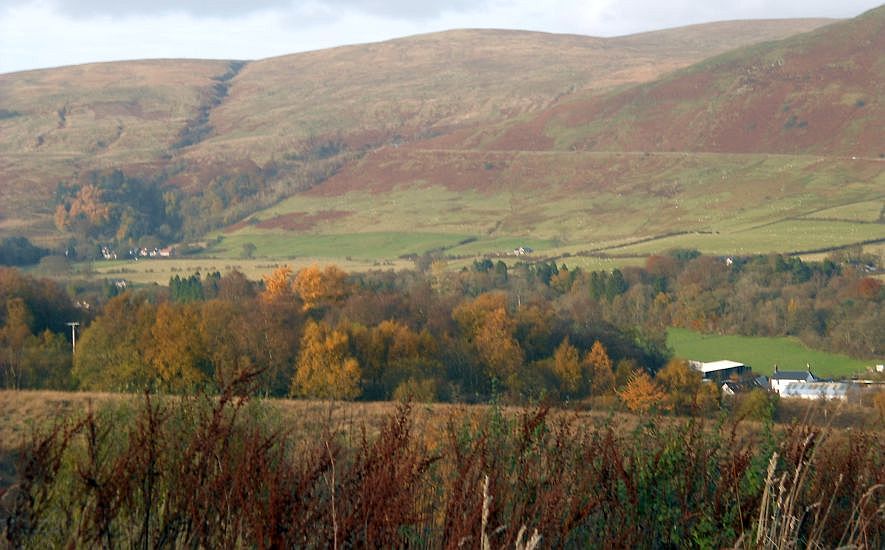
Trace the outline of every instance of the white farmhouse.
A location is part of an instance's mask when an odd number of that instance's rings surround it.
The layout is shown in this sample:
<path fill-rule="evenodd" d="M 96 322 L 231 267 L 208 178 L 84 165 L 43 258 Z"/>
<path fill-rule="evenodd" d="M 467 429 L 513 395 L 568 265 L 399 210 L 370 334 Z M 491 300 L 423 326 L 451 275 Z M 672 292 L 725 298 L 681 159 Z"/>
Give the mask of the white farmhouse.
<path fill-rule="evenodd" d="M 780 371 L 776 364 L 773 373 L 769 380 L 770 388 L 773 392 L 780 394 L 787 385 L 797 383 L 810 383 L 821 382 L 822 380 L 811 372 L 809 364 L 806 371 Z"/>

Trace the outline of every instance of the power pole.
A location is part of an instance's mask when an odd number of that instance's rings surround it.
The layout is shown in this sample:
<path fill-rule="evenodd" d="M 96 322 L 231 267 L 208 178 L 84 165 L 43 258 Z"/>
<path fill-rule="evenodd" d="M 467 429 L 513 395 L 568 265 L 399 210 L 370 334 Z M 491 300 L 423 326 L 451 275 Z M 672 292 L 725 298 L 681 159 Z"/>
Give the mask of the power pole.
<path fill-rule="evenodd" d="M 81 323 L 77 322 L 69 322 L 65 324 L 71 327 L 72 335 L 72 355 L 75 354 L 76 348 L 76 328 Z"/>

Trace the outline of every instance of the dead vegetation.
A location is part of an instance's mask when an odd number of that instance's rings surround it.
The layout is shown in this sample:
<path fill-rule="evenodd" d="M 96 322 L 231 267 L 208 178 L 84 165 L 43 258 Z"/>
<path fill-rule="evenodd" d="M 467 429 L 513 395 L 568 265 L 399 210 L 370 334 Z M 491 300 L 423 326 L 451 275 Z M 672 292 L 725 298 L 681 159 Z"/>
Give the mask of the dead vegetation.
<path fill-rule="evenodd" d="M 596 427 L 543 407 L 512 413 L 495 406 L 474 411 L 455 410 L 438 423 L 419 425 L 420 408 L 400 404 L 373 428 L 367 423 L 349 428 L 332 418 L 309 429 L 294 428 L 276 410 L 242 397 L 255 378 L 245 373 L 216 398 L 196 397 L 169 399 L 145 394 L 138 406 L 109 401 L 36 429 L 20 456 L 15 484 L 3 490 L 1 522 L 4 543 L 11 547 L 87 546 L 178 547 L 483 547 L 729 547 L 880 547 L 885 526 L 881 432 L 833 431 L 805 423 L 792 425 L 779 434 L 763 427 L 742 435 L 739 424 L 696 421 L 676 422 L 645 418 L 628 427 L 605 421 Z"/>

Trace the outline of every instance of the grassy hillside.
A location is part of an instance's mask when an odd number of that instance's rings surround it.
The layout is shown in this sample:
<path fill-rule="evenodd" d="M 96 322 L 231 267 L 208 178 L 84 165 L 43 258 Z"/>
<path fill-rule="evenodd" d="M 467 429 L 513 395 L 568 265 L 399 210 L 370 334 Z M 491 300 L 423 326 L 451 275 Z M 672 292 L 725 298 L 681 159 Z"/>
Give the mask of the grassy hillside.
<path fill-rule="evenodd" d="M 232 227 L 229 237 L 279 240 L 267 250 L 288 246 L 293 253 L 299 248 L 291 236 L 338 234 L 346 237 L 379 230 L 407 235 L 444 233 L 471 243 L 446 247 L 447 254 L 504 253 L 520 241 L 532 242 L 541 254 L 639 257 L 676 247 L 696 248 L 712 254 L 809 253 L 858 243 L 875 244 L 885 239 L 885 161 L 876 151 L 885 142 L 882 86 L 885 68 L 876 52 L 885 49 L 885 9 L 877 9 L 854 19 L 783 40 L 746 47 L 668 74 L 652 82 L 604 94 L 565 99 L 548 109 L 508 122 L 458 130 L 436 138 L 372 152 L 348 166 L 321 185 L 253 216 L 247 225 Z M 335 256 L 338 251 L 331 245 L 326 255 Z M 366 254 L 387 252 L 366 248 Z"/>
<path fill-rule="evenodd" d="M 782 370 L 804 370 L 809 364 L 814 374 L 825 377 L 849 376 L 853 374 L 865 372 L 867 367 L 873 366 L 873 362 L 854 359 L 844 355 L 834 354 L 808 348 L 797 339 L 782 337 L 777 338 L 703 334 L 684 329 L 673 328 L 668 331 L 668 344 L 674 351 L 676 356 L 693 360 L 708 361 L 727 359 L 741 362 L 751 366 L 754 372 L 767 375 L 772 374 L 775 363 Z"/>
<path fill-rule="evenodd" d="M 885 226 L 877 218 L 885 202 L 885 175 L 879 161 L 828 159 L 806 156 L 703 154 L 657 154 L 524 152 L 519 153 L 404 149 L 374 152 L 308 193 L 298 194 L 222 234 L 228 242 L 253 242 L 262 256 L 310 254 L 303 241 L 336 234 L 343 242 L 328 241 L 324 256 L 390 257 L 392 253 L 421 252 L 444 245 L 449 255 L 505 253 L 520 245 L 532 246 L 541 255 L 580 254 L 642 256 L 676 247 L 689 247 L 716 254 L 802 252 L 885 239 Z M 352 246 L 376 231 L 402 235 L 402 249 Z M 439 234 L 448 235 L 448 242 L 434 242 Z M 228 245 L 214 252 L 237 251 Z"/>
<path fill-rule="evenodd" d="M 786 20 L 762 22 L 726 22 L 610 39 L 513 31 L 467 30 L 424 35 L 375 44 L 344 47 L 251 62 L 169 60 L 108 63 L 0 75 L 0 234 L 24 234 L 48 242 L 66 238 L 53 228 L 54 193 L 59 182 L 77 183 L 95 170 L 119 169 L 131 177 L 152 177 L 161 172 L 189 194 L 199 194 L 228 174 L 265 178 L 264 203 L 314 184 L 336 166 L 311 166 L 316 157 L 341 157 L 343 163 L 357 151 L 447 134 L 459 128 L 493 125 L 537 111 L 571 96 L 649 80 L 669 71 L 738 46 L 782 37 L 821 26 L 825 20 Z M 238 218 L 242 211 L 223 205 L 230 213 L 218 218 Z"/>

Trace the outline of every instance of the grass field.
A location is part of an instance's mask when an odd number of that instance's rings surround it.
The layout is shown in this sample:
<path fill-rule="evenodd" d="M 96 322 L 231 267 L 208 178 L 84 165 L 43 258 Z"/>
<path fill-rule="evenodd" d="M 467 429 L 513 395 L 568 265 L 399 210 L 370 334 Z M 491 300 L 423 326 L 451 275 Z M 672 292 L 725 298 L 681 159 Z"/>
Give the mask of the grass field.
<path fill-rule="evenodd" d="M 231 258 L 241 257 L 244 243 L 253 243 L 256 247 L 255 256 L 260 257 L 278 259 L 321 258 L 373 260 L 395 259 L 403 255 L 423 253 L 428 250 L 451 247 L 468 238 L 463 235 L 434 233 L 380 232 L 334 234 L 293 234 L 264 232 L 260 231 L 245 231 L 224 237 L 221 243 L 210 248 L 204 255 Z"/>
<path fill-rule="evenodd" d="M 277 258 L 303 254 L 330 257 L 386 258 L 444 247 L 450 256 L 500 254 L 519 246 L 529 246 L 545 257 L 593 251 L 619 256 L 642 257 L 675 248 L 696 248 L 709 254 L 751 254 L 804 252 L 885 239 L 885 225 L 874 220 L 882 206 L 882 188 L 885 178 L 879 163 L 798 155 L 520 151 L 401 149 L 370 154 L 309 193 L 297 194 L 220 233 L 228 240 L 212 254 L 236 258 L 244 241 L 256 243 L 258 256 Z"/>
<path fill-rule="evenodd" d="M 753 337 L 729 335 L 711 335 L 699 333 L 685 329 L 671 328 L 668 332 L 668 344 L 674 351 L 677 357 L 695 360 L 708 361 L 727 359 L 742 362 L 752 367 L 755 372 L 767 375 L 771 374 L 776 363 L 781 370 L 804 370 L 807 363 L 816 375 L 831 377 L 848 376 L 854 373 L 865 371 L 867 367 L 872 366 L 876 361 L 854 359 L 846 356 L 810 349 L 797 339 L 785 337 Z"/>
<path fill-rule="evenodd" d="M 293 259 L 271 260 L 264 259 L 208 258 L 194 257 L 190 258 L 138 260 L 138 262 L 126 261 L 94 262 L 92 266 L 92 277 L 100 279 L 122 279 L 135 284 L 152 284 L 167 285 L 173 276 L 187 277 L 197 272 L 204 274 L 217 271 L 223 274 L 236 269 L 252 280 L 258 280 L 278 267 L 286 265 L 296 270 L 315 264 L 322 265 L 333 263 L 349 272 L 364 272 L 372 270 L 406 269 L 414 267 L 414 262 L 406 260 L 379 261 L 369 260 L 347 260 L 342 258 L 331 261 L 325 258 L 313 257 L 301 257 Z"/>
<path fill-rule="evenodd" d="M 794 219 L 742 229 L 732 230 L 724 227 L 721 231 L 692 233 L 658 239 L 612 250 L 611 253 L 646 255 L 673 248 L 693 248 L 707 254 L 763 254 L 775 251 L 786 253 L 802 252 L 849 245 L 855 243 L 874 240 L 885 239 L 885 224 L 857 223 L 846 221 L 799 219 Z"/>

